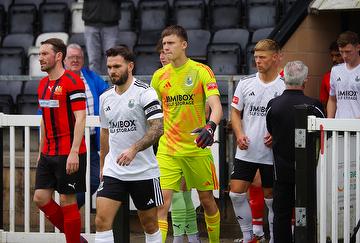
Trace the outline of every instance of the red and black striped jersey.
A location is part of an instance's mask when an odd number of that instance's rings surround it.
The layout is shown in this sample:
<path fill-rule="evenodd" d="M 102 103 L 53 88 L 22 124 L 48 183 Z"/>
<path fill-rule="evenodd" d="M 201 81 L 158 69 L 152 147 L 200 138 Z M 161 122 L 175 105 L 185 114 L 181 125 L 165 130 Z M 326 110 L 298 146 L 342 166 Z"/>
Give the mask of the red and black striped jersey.
<path fill-rule="evenodd" d="M 72 145 L 74 133 L 75 120 L 74 111 L 82 110 L 86 110 L 86 102 L 85 87 L 83 82 L 80 77 L 72 72 L 65 70 L 64 74 L 57 80 L 49 80 L 48 76 L 41 80 L 38 89 L 38 98 L 39 106 L 42 111 L 42 115 L 45 131 L 45 138 L 42 153 L 48 155 L 68 155 Z M 79 149 L 79 153 L 85 153 L 86 149 L 84 137 L 83 138 Z"/>

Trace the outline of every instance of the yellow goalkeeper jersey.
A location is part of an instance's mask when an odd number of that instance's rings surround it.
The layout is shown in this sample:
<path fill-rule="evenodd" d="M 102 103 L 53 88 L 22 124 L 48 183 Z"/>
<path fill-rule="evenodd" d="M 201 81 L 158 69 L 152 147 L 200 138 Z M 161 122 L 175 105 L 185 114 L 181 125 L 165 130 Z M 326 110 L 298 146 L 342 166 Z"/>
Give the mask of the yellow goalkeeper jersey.
<path fill-rule="evenodd" d="M 219 95 L 217 84 L 212 70 L 207 66 L 198 62 L 188 59 L 186 63 L 181 67 L 175 68 L 170 64 L 163 67 L 155 72 L 152 78 L 151 85 L 156 91 L 162 103 L 164 118 L 164 135 L 160 138 L 158 150 L 158 154 L 164 154 L 174 156 L 205 156 L 211 154 L 210 149 L 202 149 L 197 147 L 195 141 L 196 135 L 191 135 L 191 131 L 198 127 L 205 126 L 205 103 L 208 97 L 212 95 Z"/>

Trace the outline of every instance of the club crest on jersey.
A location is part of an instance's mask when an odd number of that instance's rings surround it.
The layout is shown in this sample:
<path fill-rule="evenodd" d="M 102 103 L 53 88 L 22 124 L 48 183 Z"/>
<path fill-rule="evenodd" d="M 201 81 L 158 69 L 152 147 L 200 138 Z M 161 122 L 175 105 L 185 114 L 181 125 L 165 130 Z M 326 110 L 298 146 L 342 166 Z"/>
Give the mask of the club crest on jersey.
<path fill-rule="evenodd" d="M 274 98 L 278 97 L 279 95 L 279 93 L 277 92 L 274 93 Z"/>
<path fill-rule="evenodd" d="M 191 77 L 187 77 L 186 82 L 185 80 L 185 85 L 188 86 L 192 86 L 193 85 L 193 81 Z"/>
<path fill-rule="evenodd" d="M 57 86 L 55 89 L 54 94 L 57 95 L 61 95 L 62 93 L 62 86 Z"/>
<path fill-rule="evenodd" d="M 360 81 L 360 80 L 359 76 L 356 76 L 355 81 L 358 82 Z"/>
<path fill-rule="evenodd" d="M 130 99 L 128 103 L 128 107 L 131 109 L 133 109 L 135 105 L 135 100 L 134 99 Z"/>

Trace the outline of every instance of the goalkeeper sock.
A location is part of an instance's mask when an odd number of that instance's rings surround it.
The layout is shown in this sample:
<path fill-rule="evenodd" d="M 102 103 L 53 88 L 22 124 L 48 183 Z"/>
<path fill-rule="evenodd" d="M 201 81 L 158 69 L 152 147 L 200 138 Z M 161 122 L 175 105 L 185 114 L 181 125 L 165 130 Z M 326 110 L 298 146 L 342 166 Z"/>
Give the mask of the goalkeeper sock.
<path fill-rule="evenodd" d="M 172 221 L 173 235 L 176 236 L 180 236 L 185 234 L 186 213 L 186 207 L 184 199 L 184 195 L 183 192 L 175 192 L 173 193 L 172 202 L 172 206 L 171 215 Z"/>
<path fill-rule="evenodd" d="M 197 222 L 196 213 L 193 202 L 191 196 L 191 191 L 186 191 L 184 192 L 183 193 L 183 197 L 185 202 L 186 210 L 186 214 L 185 233 L 188 235 L 195 235 L 198 233 Z"/>

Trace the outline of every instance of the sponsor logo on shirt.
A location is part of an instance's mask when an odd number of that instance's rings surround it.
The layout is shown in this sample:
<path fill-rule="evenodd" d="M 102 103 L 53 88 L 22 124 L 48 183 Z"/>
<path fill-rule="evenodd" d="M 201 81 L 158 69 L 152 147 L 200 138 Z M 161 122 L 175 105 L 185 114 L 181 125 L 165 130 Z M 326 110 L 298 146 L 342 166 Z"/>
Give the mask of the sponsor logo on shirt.
<path fill-rule="evenodd" d="M 40 99 L 39 101 L 39 105 L 40 107 L 49 108 L 58 108 L 59 106 L 59 100 L 46 100 Z"/>
<path fill-rule="evenodd" d="M 343 91 L 339 90 L 337 94 L 337 100 L 357 100 L 358 92 L 359 91 L 349 90 L 345 90 Z"/>
<path fill-rule="evenodd" d="M 207 90 L 209 91 L 215 89 L 219 88 L 218 87 L 217 83 L 215 82 L 211 82 L 213 83 L 208 83 L 207 86 Z"/>
<path fill-rule="evenodd" d="M 166 96 L 163 99 L 163 103 L 166 103 L 168 107 L 169 106 L 173 106 L 186 105 L 192 105 L 194 104 L 194 100 L 195 94 L 184 94 L 184 95 Z"/>
<path fill-rule="evenodd" d="M 109 121 L 109 132 L 112 133 L 116 133 L 123 132 L 121 133 L 128 132 L 136 131 L 136 120 L 121 120 L 119 121 Z"/>
<path fill-rule="evenodd" d="M 266 107 L 264 106 L 257 106 L 251 105 L 250 107 L 249 114 L 253 116 L 265 116 L 266 114 Z"/>
<path fill-rule="evenodd" d="M 235 96 L 234 96 L 232 100 L 232 103 L 237 104 L 238 104 L 239 100 L 239 98 Z"/>

